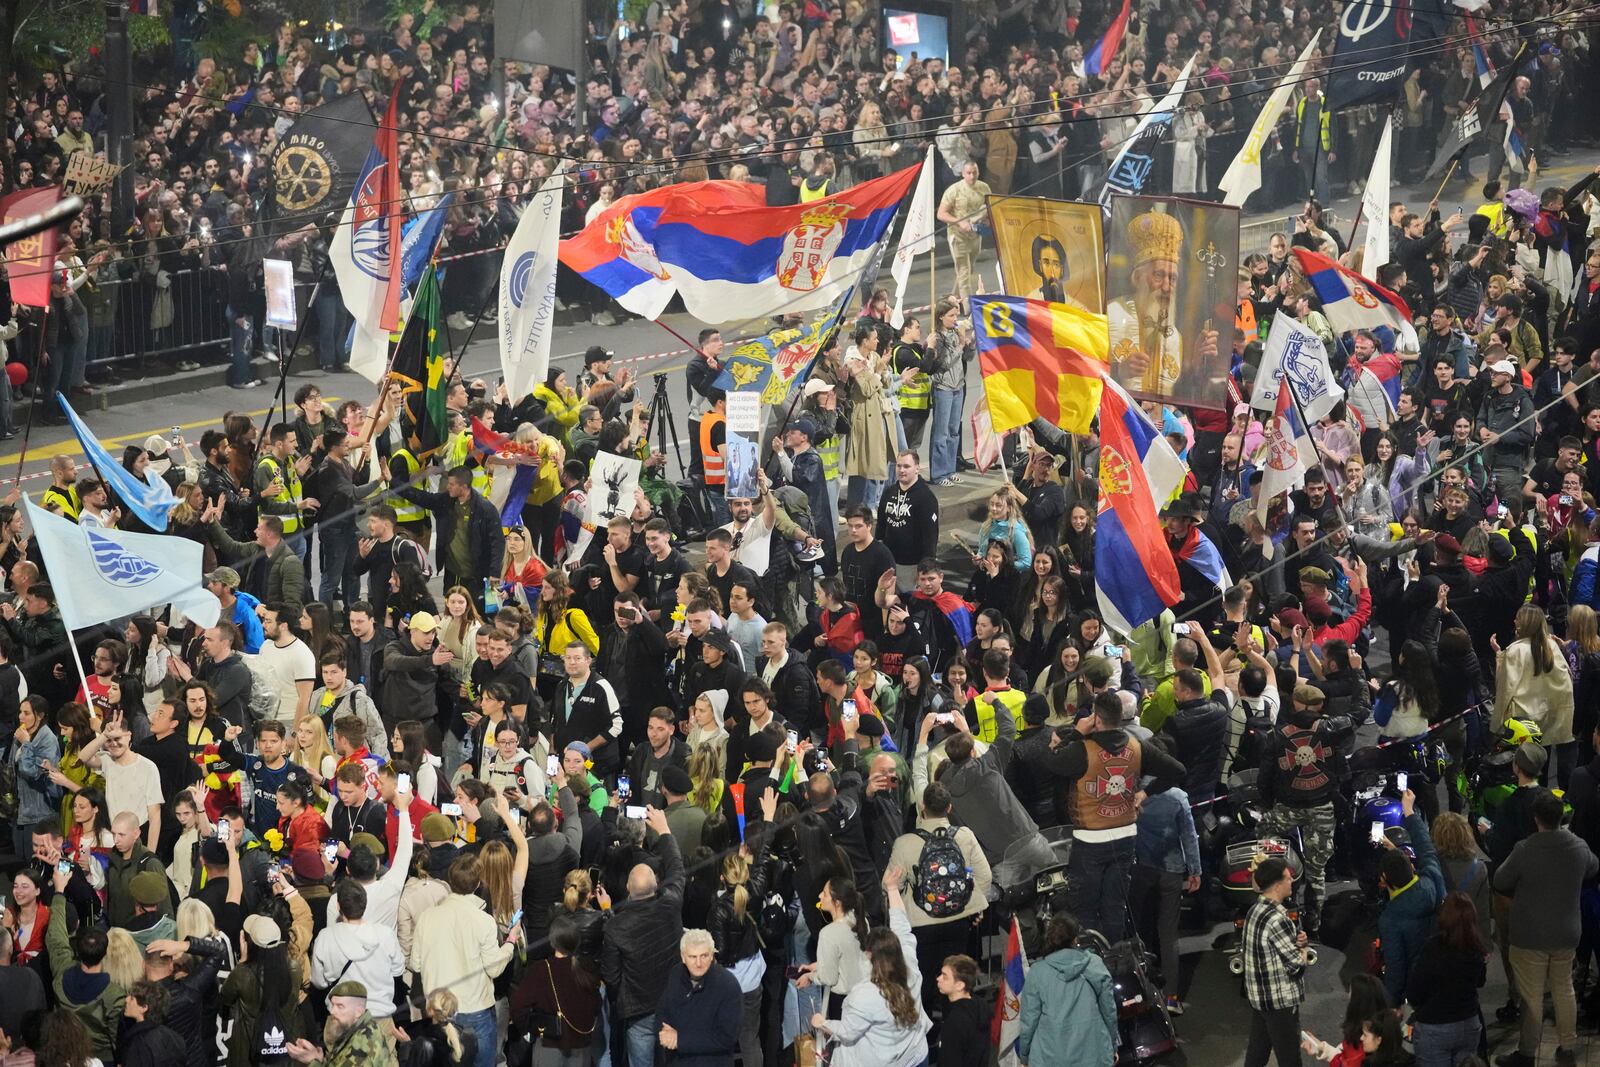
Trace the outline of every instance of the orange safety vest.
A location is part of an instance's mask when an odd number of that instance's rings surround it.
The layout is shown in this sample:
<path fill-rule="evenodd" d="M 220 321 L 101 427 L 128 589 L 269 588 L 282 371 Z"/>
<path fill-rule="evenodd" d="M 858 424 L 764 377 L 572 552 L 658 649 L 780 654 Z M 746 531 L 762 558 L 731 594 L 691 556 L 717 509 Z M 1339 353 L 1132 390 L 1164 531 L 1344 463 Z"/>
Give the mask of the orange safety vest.
<path fill-rule="evenodd" d="M 700 428 L 700 443 L 705 481 L 707 485 L 722 486 L 726 484 L 726 478 L 723 455 L 712 445 L 712 431 L 718 425 L 726 425 L 726 415 L 711 412 L 702 417 Z"/>
<path fill-rule="evenodd" d="M 1236 318 L 1236 328 L 1242 332 L 1246 344 L 1259 339 L 1257 323 L 1253 301 L 1247 298 L 1238 304 Z"/>

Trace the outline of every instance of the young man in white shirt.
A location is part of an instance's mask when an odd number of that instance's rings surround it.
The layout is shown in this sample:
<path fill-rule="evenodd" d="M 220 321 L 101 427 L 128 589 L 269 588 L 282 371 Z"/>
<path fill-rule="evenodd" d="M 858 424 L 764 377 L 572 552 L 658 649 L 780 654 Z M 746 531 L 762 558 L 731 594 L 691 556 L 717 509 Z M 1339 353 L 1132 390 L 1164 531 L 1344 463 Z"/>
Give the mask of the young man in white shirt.
<path fill-rule="evenodd" d="M 272 679 L 278 699 L 277 720 L 292 728 L 307 712 L 317 673 L 315 658 L 307 645 L 295 635 L 291 625 L 292 610 L 281 604 L 265 606 L 262 618 L 263 628 L 267 639 L 257 656 L 257 669 Z"/>
<path fill-rule="evenodd" d="M 81 763 L 98 771 L 105 780 L 105 800 L 109 814 L 131 813 L 145 829 L 146 845 L 154 853 L 159 842 L 164 799 L 159 770 L 153 761 L 133 751 L 131 737 L 119 712 L 97 736 L 84 745 L 80 753 Z M 52 768 L 51 779 L 72 793 L 82 792 L 82 787 Z"/>

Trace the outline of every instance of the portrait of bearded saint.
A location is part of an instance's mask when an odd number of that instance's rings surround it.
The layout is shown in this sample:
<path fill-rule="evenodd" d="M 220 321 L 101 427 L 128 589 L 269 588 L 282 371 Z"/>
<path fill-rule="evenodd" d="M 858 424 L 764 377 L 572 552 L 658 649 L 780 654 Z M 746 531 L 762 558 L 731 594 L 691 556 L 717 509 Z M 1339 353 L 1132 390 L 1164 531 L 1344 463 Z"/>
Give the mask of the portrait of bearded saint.
<path fill-rule="evenodd" d="M 1173 396 L 1184 373 L 1185 354 L 1182 335 L 1173 321 L 1180 262 L 1183 255 L 1184 237 L 1180 221 L 1166 212 L 1152 211 L 1136 216 L 1128 226 L 1128 242 L 1132 249 L 1131 294 L 1112 301 L 1108 308 L 1110 351 L 1117 380 L 1136 393 Z M 1205 328 L 1196 349 L 1188 355 L 1197 369 L 1213 365 L 1217 354 L 1218 332 Z"/>

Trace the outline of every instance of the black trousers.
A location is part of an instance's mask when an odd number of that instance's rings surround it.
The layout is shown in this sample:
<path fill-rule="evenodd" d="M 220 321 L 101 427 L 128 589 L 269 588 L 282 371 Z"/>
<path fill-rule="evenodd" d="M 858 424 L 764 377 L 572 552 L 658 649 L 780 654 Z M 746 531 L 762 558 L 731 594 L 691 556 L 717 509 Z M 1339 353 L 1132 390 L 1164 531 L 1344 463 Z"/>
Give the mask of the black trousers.
<path fill-rule="evenodd" d="M 1266 1067 L 1270 1056 L 1276 1056 L 1277 1067 L 1301 1067 L 1299 1012 L 1297 1008 L 1267 1011 L 1253 1010 L 1250 1033 L 1243 1067 Z"/>

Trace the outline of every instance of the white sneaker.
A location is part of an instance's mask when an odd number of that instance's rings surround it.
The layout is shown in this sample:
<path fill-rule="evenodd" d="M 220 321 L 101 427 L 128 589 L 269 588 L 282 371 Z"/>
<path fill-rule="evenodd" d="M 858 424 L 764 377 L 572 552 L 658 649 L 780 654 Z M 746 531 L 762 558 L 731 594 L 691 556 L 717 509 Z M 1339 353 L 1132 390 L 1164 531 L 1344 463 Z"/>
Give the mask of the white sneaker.
<path fill-rule="evenodd" d="M 448 316 L 446 321 L 449 328 L 455 331 L 463 331 L 470 330 L 474 323 L 462 312 L 458 311 Z"/>
<path fill-rule="evenodd" d="M 593 316 L 592 321 L 594 325 L 609 326 L 615 325 L 617 321 L 615 315 L 608 309 L 603 309 Z"/>

